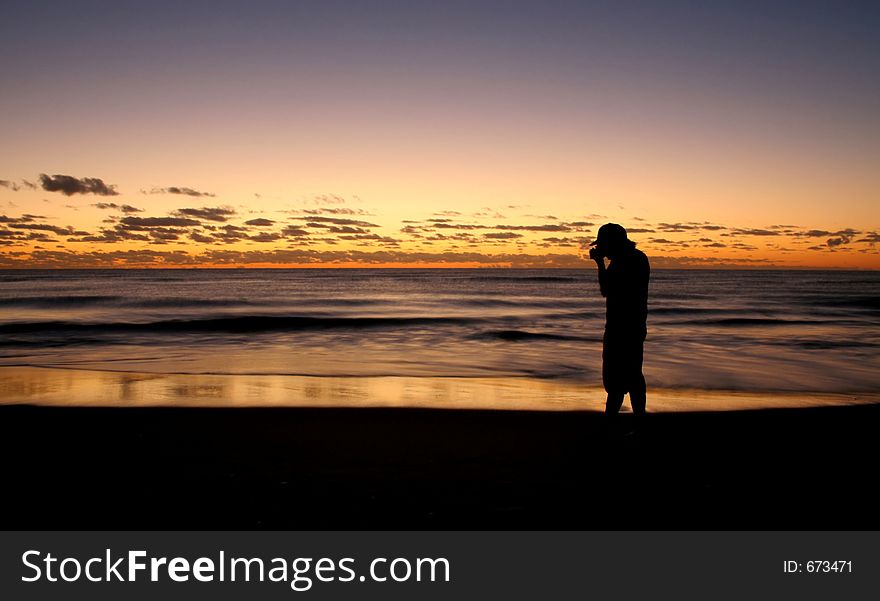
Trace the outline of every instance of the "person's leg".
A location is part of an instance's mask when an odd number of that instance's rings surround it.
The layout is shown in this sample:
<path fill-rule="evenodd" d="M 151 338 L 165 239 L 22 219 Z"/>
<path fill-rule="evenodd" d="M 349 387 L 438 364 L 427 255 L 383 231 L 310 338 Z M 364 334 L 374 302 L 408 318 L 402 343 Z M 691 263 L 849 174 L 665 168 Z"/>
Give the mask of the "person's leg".
<path fill-rule="evenodd" d="M 629 387 L 630 401 L 633 412 L 633 428 L 634 432 L 640 432 L 643 427 L 644 416 L 646 411 L 646 384 L 642 369 L 643 361 L 643 348 L 644 340 L 641 336 L 639 339 L 633 341 L 629 355 L 629 371 L 627 379 Z"/>
<path fill-rule="evenodd" d="M 615 415 L 619 413 L 624 400 L 625 393 L 621 392 L 608 392 L 606 400 L 606 406 L 605 411 L 606 415 Z"/>
<path fill-rule="evenodd" d="M 646 382 L 642 371 L 644 338 L 638 334 L 630 334 L 624 341 L 620 354 L 621 371 L 625 389 L 629 392 L 632 409 L 634 414 L 641 414 L 645 412 L 646 404 Z"/>
<path fill-rule="evenodd" d="M 626 391 L 626 387 L 621 385 L 625 371 L 621 349 L 620 339 L 611 336 L 606 330 L 603 337 L 602 362 L 602 372 L 603 386 L 607 393 L 605 413 L 610 416 L 618 413 L 622 405 Z"/>
<path fill-rule="evenodd" d="M 630 388 L 630 398 L 631 404 L 634 414 L 640 415 L 645 413 L 646 409 L 646 385 L 644 377 L 640 369 L 639 372 L 632 377 Z"/>
<path fill-rule="evenodd" d="M 603 385 L 607 393 L 605 411 L 605 417 L 606 435 L 614 437 L 618 435 L 618 415 L 622 405 L 626 391 L 625 387 L 621 387 L 622 377 L 621 362 L 619 341 L 612 337 L 606 332 L 603 338 L 602 371 Z"/>
<path fill-rule="evenodd" d="M 609 391 L 606 398 L 604 426 L 605 430 L 605 436 L 611 439 L 615 439 L 620 436 L 620 420 L 619 413 L 625 396 L 625 392 Z"/>

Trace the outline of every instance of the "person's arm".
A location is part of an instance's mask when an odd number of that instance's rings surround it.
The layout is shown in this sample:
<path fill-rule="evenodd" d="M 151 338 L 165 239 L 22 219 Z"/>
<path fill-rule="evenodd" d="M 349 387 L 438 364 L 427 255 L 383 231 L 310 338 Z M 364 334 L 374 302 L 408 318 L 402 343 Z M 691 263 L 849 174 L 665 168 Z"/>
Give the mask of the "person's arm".
<path fill-rule="evenodd" d="M 607 297 L 609 289 L 608 277 L 603 254 L 598 248 L 592 248 L 589 252 L 589 257 L 594 260 L 597 266 L 598 274 L 598 279 L 600 287 L 600 291 L 603 297 Z"/>
<path fill-rule="evenodd" d="M 606 298 L 608 294 L 608 276 L 606 266 L 603 258 L 602 257 L 594 259 L 597 265 L 598 277 L 601 295 Z"/>

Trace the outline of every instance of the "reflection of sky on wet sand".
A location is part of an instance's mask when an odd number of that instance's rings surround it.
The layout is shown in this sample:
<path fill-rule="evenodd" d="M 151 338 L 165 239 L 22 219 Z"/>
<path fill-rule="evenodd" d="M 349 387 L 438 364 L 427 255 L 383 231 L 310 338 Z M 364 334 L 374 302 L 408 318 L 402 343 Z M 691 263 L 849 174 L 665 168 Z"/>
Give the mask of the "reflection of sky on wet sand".
<path fill-rule="evenodd" d="M 412 407 L 454 409 L 567 410 L 602 410 L 605 393 L 599 388 L 561 380 L 526 378 L 324 377 L 296 376 L 207 375 L 153 374 L 17 367 L 2 367 L 0 371 L 0 404 L 29 404 L 63 406 L 132 406 L 244 407 L 271 406 L 307 407 Z M 649 411 L 720 410 L 777 407 L 798 407 L 880 402 L 880 395 L 767 393 L 664 389 L 649 394 Z"/>

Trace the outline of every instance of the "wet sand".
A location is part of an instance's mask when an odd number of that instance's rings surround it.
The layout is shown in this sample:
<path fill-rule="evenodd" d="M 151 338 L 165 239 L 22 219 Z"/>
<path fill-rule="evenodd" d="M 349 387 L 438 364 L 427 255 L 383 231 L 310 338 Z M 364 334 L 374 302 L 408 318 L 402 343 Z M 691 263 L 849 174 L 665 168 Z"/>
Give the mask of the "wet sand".
<path fill-rule="evenodd" d="M 351 529 L 452 529 L 878 529 L 876 431 L 880 405 L 720 412 L 650 413 L 643 436 L 606 436 L 601 413 L 586 411 L 523 411 L 378 408 L 114 408 L 0 405 L 0 448 L 4 458 L 1 520 L 3 529 Z"/>
<path fill-rule="evenodd" d="M 602 410 L 606 394 L 598 383 L 564 379 L 525 377 L 437 377 L 387 376 L 350 377 L 332 376 L 157 373 L 20 366 L 0 366 L 0 404 L 29 404 L 50 406 L 132 407 L 283 407 L 336 408 L 401 408 L 556 411 Z M 880 403 L 880 393 L 814 393 L 681 389 L 651 386 L 649 407 L 652 412 L 681 411 L 723 411 L 760 408 L 795 408 Z"/>

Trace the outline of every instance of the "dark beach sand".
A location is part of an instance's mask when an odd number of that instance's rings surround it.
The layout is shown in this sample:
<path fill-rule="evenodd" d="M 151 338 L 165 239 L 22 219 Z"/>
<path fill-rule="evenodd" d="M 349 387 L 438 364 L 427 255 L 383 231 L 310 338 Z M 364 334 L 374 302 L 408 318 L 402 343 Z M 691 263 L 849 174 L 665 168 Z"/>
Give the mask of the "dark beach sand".
<path fill-rule="evenodd" d="M 412 409 L 206 408 L 87 408 L 10 405 L 0 407 L 0 443 L 3 452 L 2 529 L 359 529 L 720 529 L 878 529 L 877 431 L 880 405 L 816 408 L 650 414 L 644 437 L 607 440 L 602 433 L 602 415 L 594 412 L 543 412 Z"/>

